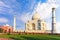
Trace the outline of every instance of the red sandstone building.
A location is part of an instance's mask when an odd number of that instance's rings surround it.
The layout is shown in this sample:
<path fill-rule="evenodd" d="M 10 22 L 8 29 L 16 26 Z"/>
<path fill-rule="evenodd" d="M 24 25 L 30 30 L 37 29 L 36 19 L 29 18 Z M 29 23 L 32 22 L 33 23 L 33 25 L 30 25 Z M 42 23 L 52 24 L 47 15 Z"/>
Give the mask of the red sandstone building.
<path fill-rule="evenodd" d="M 0 27 L 3 31 L 3 33 L 7 33 L 11 32 L 9 33 L 13 32 L 13 28 L 7 24 L 3 26 L 0 26 Z"/>

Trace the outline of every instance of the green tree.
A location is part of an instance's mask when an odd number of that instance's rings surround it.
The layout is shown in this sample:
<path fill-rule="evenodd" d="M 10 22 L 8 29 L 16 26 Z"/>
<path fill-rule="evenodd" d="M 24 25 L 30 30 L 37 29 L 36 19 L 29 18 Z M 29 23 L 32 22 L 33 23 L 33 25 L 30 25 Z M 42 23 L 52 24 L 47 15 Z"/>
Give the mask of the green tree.
<path fill-rule="evenodd" d="M 4 32 L 3 31 L 2 27 L 1 29 L 0 27 L 0 33 Z"/>

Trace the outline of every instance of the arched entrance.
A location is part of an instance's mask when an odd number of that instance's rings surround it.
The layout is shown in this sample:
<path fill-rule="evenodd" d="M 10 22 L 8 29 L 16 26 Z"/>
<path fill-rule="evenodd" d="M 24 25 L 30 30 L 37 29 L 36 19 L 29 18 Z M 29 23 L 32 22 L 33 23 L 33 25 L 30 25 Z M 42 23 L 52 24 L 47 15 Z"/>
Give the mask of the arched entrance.
<path fill-rule="evenodd" d="M 38 20 L 38 22 L 37 26 L 38 24 L 37 29 L 40 30 L 41 30 L 41 20 Z"/>
<path fill-rule="evenodd" d="M 35 25 L 36 24 L 32 23 L 32 29 L 35 30 Z"/>

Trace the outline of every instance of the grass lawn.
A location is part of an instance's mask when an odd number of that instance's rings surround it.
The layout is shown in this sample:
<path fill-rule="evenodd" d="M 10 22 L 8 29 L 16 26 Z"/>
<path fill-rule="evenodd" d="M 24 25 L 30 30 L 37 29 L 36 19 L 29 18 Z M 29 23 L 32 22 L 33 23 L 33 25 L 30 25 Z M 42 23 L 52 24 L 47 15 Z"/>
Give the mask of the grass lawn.
<path fill-rule="evenodd" d="M 17 40 L 60 40 L 60 35 L 50 35 L 44 34 L 46 35 L 42 34 L 36 34 L 32 35 L 34 34 L 30 34 L 24 35 L 26 34 L 21 35 L 23 34 L 19 35 L 18 34 L 12 35 L 5 35 L 7 34 L 3 35 L 5 34 L 1 35 L 0 33 L 0 38 L 11 38 Z"/>

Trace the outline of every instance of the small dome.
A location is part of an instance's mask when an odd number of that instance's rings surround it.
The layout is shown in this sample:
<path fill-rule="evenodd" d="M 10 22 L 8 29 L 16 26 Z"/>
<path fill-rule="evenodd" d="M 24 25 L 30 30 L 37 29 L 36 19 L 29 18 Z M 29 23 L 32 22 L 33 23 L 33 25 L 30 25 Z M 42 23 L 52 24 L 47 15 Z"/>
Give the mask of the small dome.
<path fill-rule="evenodd" d="M 36 12 L 33 16 L 32 18 L 33 20 L 36 19 L 40 19 L 40 15 Z"/>
<path fill-rule="evenodd" d="M 10 26 L 7 24 L 5 25 L 3 26 Z"/>

